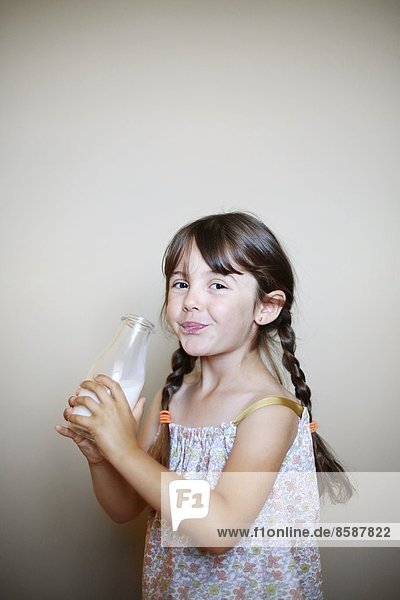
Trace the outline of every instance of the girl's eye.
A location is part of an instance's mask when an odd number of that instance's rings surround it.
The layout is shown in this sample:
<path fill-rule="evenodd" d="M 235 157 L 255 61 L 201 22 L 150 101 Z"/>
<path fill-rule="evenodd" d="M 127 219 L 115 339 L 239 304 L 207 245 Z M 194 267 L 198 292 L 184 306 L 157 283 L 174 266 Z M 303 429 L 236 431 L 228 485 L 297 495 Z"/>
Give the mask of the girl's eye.
<path fill-rule="evenodd" d="M 222 289 L 226 289 L 228 288 L 224 285 L 218 282 L 215 282 L 210 285 L 212 286 L 210 287 L 215 286 L 213 289 L 221 290 Z"/>
<path fill-rule="evenodd" d="M 172 288 L 180 289 L 184 289 L 189 285 L 185 282 L 181 281 L 177 281 L 172 284 Z"/>

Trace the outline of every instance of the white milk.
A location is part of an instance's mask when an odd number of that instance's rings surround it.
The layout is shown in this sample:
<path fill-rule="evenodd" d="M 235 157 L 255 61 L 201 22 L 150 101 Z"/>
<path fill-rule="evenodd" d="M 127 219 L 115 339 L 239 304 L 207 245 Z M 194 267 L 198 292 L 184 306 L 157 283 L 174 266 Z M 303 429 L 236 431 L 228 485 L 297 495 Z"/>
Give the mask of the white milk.
<path fill-rule="evenodd" d="M 143 386 L 143 384 L 141 381 L 131 380 L 127 380 L 119 382 L 123 390 L 129 404 L 132 410 L 136 404 Z M 82 405 L 73 407 L 73 414 L 76 414 L 84 416 L 91 416 L 92 414 L 89 409 Z M 82 387 L 79 396 L 88 396 L 92 398 L 99 403 L 99 401 L 95 393 Z"/>

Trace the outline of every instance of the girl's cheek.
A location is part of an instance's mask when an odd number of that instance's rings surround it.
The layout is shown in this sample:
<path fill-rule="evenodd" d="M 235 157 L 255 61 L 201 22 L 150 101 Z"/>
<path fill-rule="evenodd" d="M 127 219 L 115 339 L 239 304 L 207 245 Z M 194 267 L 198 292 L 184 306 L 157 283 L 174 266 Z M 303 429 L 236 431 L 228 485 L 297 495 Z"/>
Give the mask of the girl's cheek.
<path fill-rule="evenodd" d="M 173 318 L 174 311 L 173 310 L 173 304 L 172 306 L 170 302 L 167 306 L 166 311 L 166 318 L 169 325 L 171 326 L 174 319 Z"/>

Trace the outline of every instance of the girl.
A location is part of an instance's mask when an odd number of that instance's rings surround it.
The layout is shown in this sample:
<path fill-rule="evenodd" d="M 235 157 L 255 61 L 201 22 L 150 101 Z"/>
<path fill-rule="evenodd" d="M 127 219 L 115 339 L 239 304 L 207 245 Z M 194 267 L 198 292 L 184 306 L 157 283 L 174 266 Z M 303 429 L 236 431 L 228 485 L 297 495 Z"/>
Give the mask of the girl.
<path fill-rule="evenodd" d="M 58 432 L 74 440 L 88 460 L 95 494 L 102 507 L 115 522 L 122 523 L 135 518 L 145 507 L 149 508 L 143 570 L 143 598 L 152 600 L 171 599 L 199 599 L 322 598 L 322 581 L 318 547 L 270 547 L 241 544 L 239 539 L 226 540 L 226 548 L 206 543 L 220 525 L 239 516 L 250 523 L 257 517 L 271 515 L 272 484 L 253 486 L 251 492 L 226 475 L 234 473 L 336 472 L 335 488 L 323 479 L 320 493 L 327 490 L 333 500 L 349 497 L 352 491 L 343 468 L 316 432 L 316 423 L 312 421 L 311 393 L 295 354 L 295 335 L 291 325 L 291 310 L 294 300 L 294 276 L 288 257 L 273 232 L 251 213 L 232 212 L 203 217 L 181 228 L 168 245 L 163 260 L 166 290 L 163 314 L 180 345 L 172 357 L 172 371 L 144 414 L 142 397 L 132 412 L 118 383 L 103 374 L 80 384 L 98 395 L 99 403 L 85 396 L 71 396 L 69 406 L 85 405 L 93 414 L 89 417 L 72 414 L 72 407 L 64 411 L 65 419 L 90 431 L 95 444 L 66 428 L 57 426 Z M 191 472 L 222 475 L 211 486 L 208 517 L 183 520 L 178 528 L 194 542 L 189 547 L 169 547 L 162 543 L 161 522 L 170 522 L 170 509 L 165 495 L 160 497 L 161 481 L 174 481 Z M 282 363 L 290 374 L 295 390 L 295 397 L 285 388 L 272 354 L 277 336 L 282 347 Z M 317 480 L 315 476 L 305 490 L 312 513 L 317 514 L 319 503 Z M 289 504 L 298 501 L 287 488 Z"/>

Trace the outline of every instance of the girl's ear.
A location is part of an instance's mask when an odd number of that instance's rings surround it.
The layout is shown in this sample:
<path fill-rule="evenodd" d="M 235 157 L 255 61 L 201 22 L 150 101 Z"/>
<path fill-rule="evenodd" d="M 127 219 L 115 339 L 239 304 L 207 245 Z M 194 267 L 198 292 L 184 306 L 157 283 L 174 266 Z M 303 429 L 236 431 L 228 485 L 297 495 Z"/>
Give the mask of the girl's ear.
<path fill-rule="evenodd" d="M 260 325 L 265 325 L 275 320 L 279 315 L 284 305 L 286 300 L 286 296 L 284 292 L 280 290 L 277 290 L 270 293 L 265 297 L 264 301 L 258 303 L 255 313 L 255 322 Z"/>

